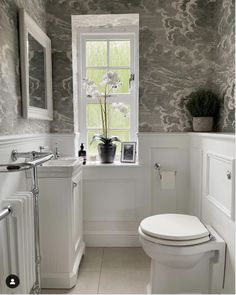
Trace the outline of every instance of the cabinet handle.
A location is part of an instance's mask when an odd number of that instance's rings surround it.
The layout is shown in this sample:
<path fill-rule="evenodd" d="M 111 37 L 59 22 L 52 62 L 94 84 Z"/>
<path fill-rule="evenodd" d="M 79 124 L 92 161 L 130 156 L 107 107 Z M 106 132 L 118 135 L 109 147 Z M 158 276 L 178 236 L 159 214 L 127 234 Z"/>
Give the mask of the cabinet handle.
<path fill-rule="evenodd" d="M 226 175 L 229 180 L 231 179 L 231 173 L 228 169 Z"/>
<path fill-rule="evenodd" d="M 73 186 L 73 187 L 77 187 L 78 184 L 76 182 L 72 182 Z"/>

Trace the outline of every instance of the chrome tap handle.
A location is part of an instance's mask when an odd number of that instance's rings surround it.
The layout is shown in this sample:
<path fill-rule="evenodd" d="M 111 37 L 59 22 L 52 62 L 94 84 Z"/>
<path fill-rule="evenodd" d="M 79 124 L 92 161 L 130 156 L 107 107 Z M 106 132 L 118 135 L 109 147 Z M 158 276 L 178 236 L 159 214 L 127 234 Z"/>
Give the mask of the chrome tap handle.
<path fill-rule="evenodd" d="M 13 161 L 15 161 L 19 158 L 32 158 L 33 156 L 33 152 L 19 152 L 16 150 L 12 150 L 11 155 L 12 162 Z"/>
<path fill-rule="evenodd" d="M 48 146 L 39 146 L 39 147 L 40 152 L 44 152 L 42 151 L 49 148 Z"/>

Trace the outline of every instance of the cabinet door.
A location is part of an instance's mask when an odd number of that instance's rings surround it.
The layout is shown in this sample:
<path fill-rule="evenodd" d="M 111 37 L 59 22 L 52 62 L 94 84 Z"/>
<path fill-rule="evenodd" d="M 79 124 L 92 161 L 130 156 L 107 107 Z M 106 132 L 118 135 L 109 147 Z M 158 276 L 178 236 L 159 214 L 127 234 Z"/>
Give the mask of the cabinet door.
<path fill-rule="evenodd" d="M 73 192 L 73 241 L 75 254 L 79 248 L 80 244 L 81 242 L 82 244 L 83 228 L 83 215 L 82 208 L 83 210 L 82 197 L 82 177 L 81 172 L 77 177 L 72 180 Z"/>

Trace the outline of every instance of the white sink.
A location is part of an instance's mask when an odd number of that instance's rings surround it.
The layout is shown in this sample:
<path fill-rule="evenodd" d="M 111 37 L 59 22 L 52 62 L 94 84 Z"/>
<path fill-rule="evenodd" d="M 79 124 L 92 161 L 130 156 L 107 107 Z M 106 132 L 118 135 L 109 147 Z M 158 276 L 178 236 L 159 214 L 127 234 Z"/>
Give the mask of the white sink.
<path fill-rule="evenodd" d="M 71 167 L 77 165 L 81 165 L 81 159 L 77 158 L 61 158 L 57 159 L 53 159 L 43 164 L 43 166 L 47 166 L 60 167 L 66 166 L 67 168 L 68 166 Z"/>
<path fill-rule="evenodd" d="M 43 165 L 38 167 L 38 177 L 41 178 L 56 178 L 71 177 L 77 174 L 82 168 L 82 162 L 81 158 L 65 157 L 66 158 L 53 159 L 49 161 L 44 163 Z"/>

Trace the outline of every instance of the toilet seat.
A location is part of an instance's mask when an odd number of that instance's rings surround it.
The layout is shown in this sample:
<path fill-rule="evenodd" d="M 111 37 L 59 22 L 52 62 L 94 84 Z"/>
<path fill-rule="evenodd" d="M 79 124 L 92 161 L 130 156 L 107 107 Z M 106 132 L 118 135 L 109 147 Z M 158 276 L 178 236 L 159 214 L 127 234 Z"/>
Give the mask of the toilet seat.
<path fill-rule="evenodd" d="M 141 235 L 144 239 L 157 244 L 168 246 L 191 246 L 201 244 L 209 241 L 210 239 L 210 237 L 209 236 L 197 239 L 190 240 L 186 241 L 187 240 L 183 241 L 179 240 L 178 241 L 163 239 L 155 238 L 151 236 L 149 236 L 142 232 L 141 228 L 139 226 L 138 232 L 139 230 L 140 237 Z"/>
<path fill-rule="evenodd" d="M 210 233 L 197 217 L 189 215 L 177 214 L 161 214 L 148 217 L 143 220 L 140 225 L 139 230 L 140 235 L 147 240 L 159 244 L 173 246 L 187 246 L 200 244 L 206 242 L 210 240 Z"/>

